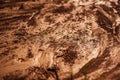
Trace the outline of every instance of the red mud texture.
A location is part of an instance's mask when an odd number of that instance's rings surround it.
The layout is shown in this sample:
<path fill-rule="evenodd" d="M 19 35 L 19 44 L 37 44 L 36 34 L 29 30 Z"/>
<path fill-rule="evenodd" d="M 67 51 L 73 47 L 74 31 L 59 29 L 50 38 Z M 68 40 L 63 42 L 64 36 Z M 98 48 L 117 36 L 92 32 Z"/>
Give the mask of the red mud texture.
<path fill-rule="evenodd" d="M 0 80 L 120 80 L 120 0 L 0 0 Z"/>

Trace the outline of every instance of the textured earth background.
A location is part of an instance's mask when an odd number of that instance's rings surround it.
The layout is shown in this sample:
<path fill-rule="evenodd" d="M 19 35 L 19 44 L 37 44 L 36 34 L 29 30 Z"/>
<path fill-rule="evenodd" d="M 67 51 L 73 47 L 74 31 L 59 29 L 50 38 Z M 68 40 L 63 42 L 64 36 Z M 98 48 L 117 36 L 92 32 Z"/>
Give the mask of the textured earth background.
<path fill-rule="evenodd" d="M 0 0 L 0 80 L 120 80 L 120 0 Z"/>

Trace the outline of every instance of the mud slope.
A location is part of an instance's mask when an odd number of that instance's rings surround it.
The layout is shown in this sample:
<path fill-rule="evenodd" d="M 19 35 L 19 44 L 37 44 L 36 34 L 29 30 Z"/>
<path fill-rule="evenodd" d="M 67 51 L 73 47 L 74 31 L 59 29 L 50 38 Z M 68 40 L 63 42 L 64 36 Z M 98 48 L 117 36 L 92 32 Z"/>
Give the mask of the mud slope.
<path fill-rule="evenodd" d="M 0 80 L 120 80 L 120 23 L 120 0 L 0 0 Z"/>

